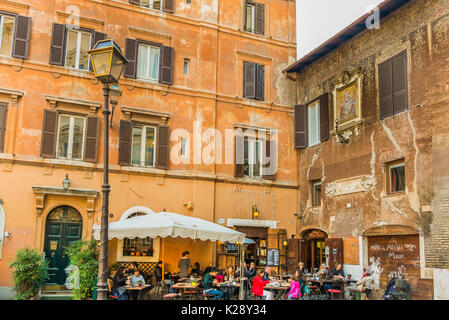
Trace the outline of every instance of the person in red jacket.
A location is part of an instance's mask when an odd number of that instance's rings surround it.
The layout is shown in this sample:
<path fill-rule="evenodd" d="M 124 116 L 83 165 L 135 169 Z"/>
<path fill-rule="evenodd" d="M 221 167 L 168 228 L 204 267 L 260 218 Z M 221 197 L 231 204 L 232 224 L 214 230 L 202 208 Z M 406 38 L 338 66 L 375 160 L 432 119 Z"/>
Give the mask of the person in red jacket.
<path fill-rule="evenodd" d="M 257 274 L 253 281 L 253 285 L 252 290 L 253 296 L 260 297 L 264 296 L 264 286 L 269 283 L 269 280 L 264 281 L 263 278 L 264 271 L 265 270 L 261 269 L 257 271 Z"/>

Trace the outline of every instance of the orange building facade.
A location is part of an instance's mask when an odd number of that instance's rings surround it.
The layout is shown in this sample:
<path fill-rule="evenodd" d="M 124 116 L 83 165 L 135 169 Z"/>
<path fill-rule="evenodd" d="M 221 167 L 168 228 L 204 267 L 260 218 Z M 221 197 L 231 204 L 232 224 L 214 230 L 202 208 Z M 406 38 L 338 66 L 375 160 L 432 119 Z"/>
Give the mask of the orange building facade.
<path fill-rule="evenodd" d="M 247 258 L 266 265 L 266 249 L 280 248 L 281 263 L 286 263 L 284 240 L 297 233 L 298 192 L 297 161 L 293 138 L 293 110 L 296 92 L 295 83 L 281 72 L 296 59 L 296 3 L 291 0 L 203 0 L 199 1 L 115 0 L 46 1 L 30 0 L 0 0 L 0 270 L 0 289 L 4 297 L 13 285 L 8 266 L 18 248 L 31 247 L 49 256 L 61 254 L 61 248 L 78 239 L 91 239 L 93 224 L 100 224 L 104 142 L 103 95 L 102 86 L 91 71 L 87 51 L 99 40 L 112 36 L 130 61 L 120 81 L 122 95 L 114 110 L 110 127 L 110 222 L 135 215 L 165 211 L 201 218 L 244 231 L 257 240 L 257 246 Z M 223 244 L 189 240 L 156 238 L 136 244 L 129 240 L 110 240 L 109 261 L 154 263 L 163 259 L 165 270 L 175 272 L 182 252 L 189 249 L 192 262 L 198 261 L 203 268 L 210 262 L 222 268 L 235 262 L 235 256 L 225 253 Z M 236 150 L 242 151 L 243 164 L 235 164 Z M 62 183 L 67 174 L 70 185 L 65 189 Z M 268 171 L 267 164 L 275 164 L 275 171 Z M 143 247 L 139 255 L 129 253 L 138 250 Z M 60 265 L 67 259 L 62 253 Z"/>

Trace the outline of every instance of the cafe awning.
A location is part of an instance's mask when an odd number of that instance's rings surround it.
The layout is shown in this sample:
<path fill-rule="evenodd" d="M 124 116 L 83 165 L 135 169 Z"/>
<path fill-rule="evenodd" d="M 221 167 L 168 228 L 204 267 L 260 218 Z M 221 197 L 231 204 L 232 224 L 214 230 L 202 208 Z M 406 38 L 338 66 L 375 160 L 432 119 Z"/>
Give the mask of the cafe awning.
<path fill-rule="evenodd" d="M 109 240 L 113 239 L 134 238 L 144 238 L 148 237 L 152 238 L 161 237 L 163 238 L 170 237 L 176 238 L 177 237 L 194 239 L 226 242 L 226 241 L 234 243 L 237 242 L 242 243 L 245 238 L 245 234 L 202 219 L 196 218 L 174 213 L 164 212 L 159 212 L 135 217 L 110 223 L 108 233 Z M 100 240 L 100 225 L 94 224 L 93 229 L 93 235 L 96 240 Z"/>

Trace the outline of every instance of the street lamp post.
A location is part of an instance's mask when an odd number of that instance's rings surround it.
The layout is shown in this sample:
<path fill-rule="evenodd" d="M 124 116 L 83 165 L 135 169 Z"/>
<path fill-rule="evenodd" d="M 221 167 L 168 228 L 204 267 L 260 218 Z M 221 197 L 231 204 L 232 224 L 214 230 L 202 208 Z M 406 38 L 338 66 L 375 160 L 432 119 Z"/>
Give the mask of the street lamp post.
<path fill-rule="evenodd" d="M 96 77 L 102 82 L 104 86 L 103 90 L 104 94 L 104 108 L 103 112 L 104 118 L 104 172 L 102 190 L 102 210 L 101 219 L 100 242 L 99 262 L 98 271 L 97 294 L 98 300 L 107 300 L 108 286 L 107 288 L 108 265 L 108 230 L 109 198 L 110 189 L 109 180 L 109 117 L 110 113 L 109 106 L 110 85 L 117 84 L 123 72 L 125 66 L 128 61 L 123 55 L 120 48 L 114 40 L 110 39 L 98 41 L 93 50 L 88 51 L 94 71 Z"/>

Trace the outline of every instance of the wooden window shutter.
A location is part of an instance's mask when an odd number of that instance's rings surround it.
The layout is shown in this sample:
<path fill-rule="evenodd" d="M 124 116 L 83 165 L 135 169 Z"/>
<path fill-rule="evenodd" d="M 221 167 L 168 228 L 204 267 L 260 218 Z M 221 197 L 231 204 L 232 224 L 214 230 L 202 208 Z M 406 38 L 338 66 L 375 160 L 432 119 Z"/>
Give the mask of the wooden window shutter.
<path fill-rule="evenodd" d="M 130 4 L 140 6 L 141 4 L 141 0 L 129 0 L 129 2 Z"/>
<path fill-rule="evenodd" d="M 269 162 L 271 154 L 271 144 L 273 143 L 270 139 L 266 139 L 265 142 L 265 146 L 263 154 L 263 162 L 262 160 L 263 166 L 262 171 L 263 175 L 263 179 L 270 180 L 275 180 L 275 172 L 272 172 L 275 170 L 275 166 L 274 168 L 270 168 L 270 166 L 271 162 Z"/>
<path fill-rule="evenodd" d="M 264 66 L 262 65 L 256 64 L 257 75 L 256 78 L 257 83 L 256 86 L 256 99 L 262 101 L 264 101 L 265 85 L 265 81 Z"/>
<path fill-rule="evenodd" d="M 319 98 L 320 102 L 320 128 L 321 142 L 323 142 L 329 140 L 329 98 L 327 93 L 326 93 Z"/>
<path fill-rule="evenodd" d="M 174 0 L 163 0 L 163 11 L 166 12 L 170 13 L 174 13 Z"/>
<path fill-rule="evenodd" d="M 307 133 L 308 125 L 308 110 L 307 105 L 296 105 L 294 110 L 295 132 L 295 149 L 300 149 L 308 147 L 308 131 Z"/>
<path fill-rule="evenodd" d="M 249 31 L 248 28 L 247 13 L 248 5 L 248 1 L 245 1 L 244 8 L 244 29 L 245 31 Z"/>
<path fill-rule="evenodd" d="M 104 33 L 94 31 L 93 30 L 92 35 L 91 49 L 93 49 L 98 41 L 100 41 L 106 39 L 107 35 Z M 88 69 L 93 72 L 93 66 L 91 62 Z"/>
<path fill-rule="evenodd" d="M 343 239 L 341 238 L 326 238 L 325 241 L 325 247 L 329 247 L 329 259 L 328 264 L 331 270 L 335 268 L 336 264 L 340 264 L 343 266 L 344 262 L 343 247 Z"/>
<path fill-rule="evenodd" d="M 0 153 L 4 152 L 5 134 L 6 133 L 7 105 L 2 103 L 0 105 Z"/>
<path fill-rule="evenodd" d="M 87 117 L 87 127 L 85 140 L 84 161 L 96 163 L 97 161 L 98 148 L 98 144 L 99 126 L 100 118 L 96 117 Z"/>
<path fill-rule="evenodd" d="M 265 23 L 264 24 L 265 16 L 265 6 L 261 4 L 256 4 L 256 19 L 255 33 L 260 35 L 264 35 Z"/>
<path fill-rule="evenodd" d="M 256 63 L 244 62 L 244 77 L 243 81 L 244 83 L 243 94 L 244 98 L 255 99 L 256 95 Z"/>
<path fill-rule="evenodd" d="M 243 177 L 244 175 L 244 136 L 242 135 L 238 135 L 236 136 L 235 137 L 235 150 L 234 148 L 235 171 L 234 176 L 237 177 Z"/>
<path fill-rule="evenodd" d="M 125 55 L 128 61 L 128 64 L 126 64 L 124 72 L 124 77 L 131 78 L 136 78 L 137 65 L 138 51 L 138 41 L 134 39 L 131 39 L 127 38 L 126 40 L 126 44 Z"/>
<path fill-rule="evenodd" d="M 133 126 L 131 121 L 121 120 L 120 123 L 119 146 L 119 157 L 118 161 L 119 165 L 127 166 L 131 165 L 131 159 L 132 137 L 132 132 Z"/>
<path fill-rule="evenodd" d="M 380 114 L 380 118 L 381 120 L 391 116 L 394 114 L 393 104 L 392 83 L 392 69 L 391 60 L 389 60 L 379 65 L 378 69 L 379 77 L 379 92 Z"/>
<path fill-rule="evenodd" d="M 408 96 L 407 73 L 407 55 L 405 51 L 392 59 L 392 70 L 393 80 L 392 85 L 393 103 L 394 115 L 404 111 L 408 109 Z"/>
<path fill-rule="evenodd" d="M 174 62 L 174 48 L 170 47 L 163 46 L 161 49 L 160 70 L 159 78 L 159 82 L 164 84 L 171 85 L 173 84 Z"/>
<path fill-rule="evenodd" d="M 41 153 L 41 157 L 48 158 L 55 158 L 56 144 L 57 131 L 58 123 L 58 115 L 56 111 L 44 110 L 43 127 L 42 132 Z"/>
<path fill-rule="evenodd" d="M 17 16 L 16 22 L 16 26 L 13 44 L 13 57 L 24 59 L 28 59 L 29 47 L 31 31 L 31 18 L 23 16 Z"/>
<path fill-rule="evenodd" d="M 64 54 L 65 44 L 65 40 L 66 26 L 61 24 L 54 23 L 52 29 L 51 47 L 50 52 L 50 64 L 63 66 L 65 62 Z"/>
<path fill-rule="evenodd" d="M 169 167 L 169 154 L 170 128 L 171 127 L 162 125 L 158 127 L 157 140 L 157 145 L 156 164 L 156 168 L 163 169 L 167 170 Z"/>

